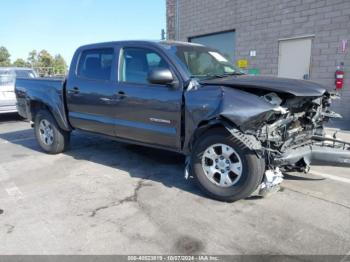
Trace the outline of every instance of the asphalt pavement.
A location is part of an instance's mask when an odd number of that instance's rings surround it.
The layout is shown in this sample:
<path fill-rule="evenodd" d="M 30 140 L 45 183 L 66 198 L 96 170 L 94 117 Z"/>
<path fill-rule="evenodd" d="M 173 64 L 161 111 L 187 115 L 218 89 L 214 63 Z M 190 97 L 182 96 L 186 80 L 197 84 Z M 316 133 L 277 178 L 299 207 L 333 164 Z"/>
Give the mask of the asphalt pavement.
<path fill-rule="evenodd" d="M 36 142 L 30 125 L 14 115 L 0 118 L 0 254 L 226 254 L 281 254 L 296 255 L 309 254 L 328 255 L 332 254 L 345 255 L 350 253 L 350 168 L 338 167 L 312 166 L 310 174 L 287 174 L 280 191 L 266 198 L 253 197 L 233 203 L 224 203 L 212 200 L 202 194 L 193 182 L 184 180 L 184 157 L 173 153 L 121 143 L 78 133 L 73 133 L 70 151 L 57 155 L 49 155 L 42 152 Z M 340 132 L 339 136 L 350 141 L 350 133 Z"/>

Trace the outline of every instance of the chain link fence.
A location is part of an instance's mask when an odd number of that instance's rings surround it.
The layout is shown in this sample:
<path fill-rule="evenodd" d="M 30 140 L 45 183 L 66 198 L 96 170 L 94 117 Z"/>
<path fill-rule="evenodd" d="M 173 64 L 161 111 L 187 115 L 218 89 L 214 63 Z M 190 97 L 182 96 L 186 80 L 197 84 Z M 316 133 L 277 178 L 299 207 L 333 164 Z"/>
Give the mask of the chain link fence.
<path fill-rule="evenodd" d="M 65 76 L 67 72 L 67 71 L 63 69 L 59 69 L 52 67 L 33 67 L 33 69 L 37 72 L 40 77 L 54 77 Z"/>

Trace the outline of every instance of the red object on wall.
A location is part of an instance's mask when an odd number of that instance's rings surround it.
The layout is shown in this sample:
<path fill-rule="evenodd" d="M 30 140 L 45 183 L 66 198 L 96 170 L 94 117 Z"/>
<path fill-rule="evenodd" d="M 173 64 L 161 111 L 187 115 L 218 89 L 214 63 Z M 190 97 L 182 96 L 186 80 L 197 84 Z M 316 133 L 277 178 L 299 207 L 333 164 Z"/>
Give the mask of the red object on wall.
<path fill-rule="evenodd" d="M 340 69 L 338 69 L 337 71 L 336 69 L 335 76 L 335 80 L 336 90 L 341 90 L 343 88 L 344 76 L 344 71 Z"/>

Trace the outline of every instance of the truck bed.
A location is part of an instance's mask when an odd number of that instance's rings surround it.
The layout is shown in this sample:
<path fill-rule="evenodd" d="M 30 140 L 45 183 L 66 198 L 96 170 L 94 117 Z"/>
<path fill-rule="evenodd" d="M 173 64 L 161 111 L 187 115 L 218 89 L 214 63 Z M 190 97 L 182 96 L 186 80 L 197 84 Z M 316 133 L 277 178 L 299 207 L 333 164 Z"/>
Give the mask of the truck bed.
<path fill-rule="evenodd" d="M 64 104 L 64 86 L 65 78 L 50 78 L 22 79 L 21 78 L 16 80 L 16 85 L 15 85 L 17 101 L 17 105 L 18 113 L 23 117 L 32 122 L 32 114 L 31 109 L 34 105 L 30 105 L 31 101 L 42 102 L 47 105 L 51 105 L 49 109 L 54 115 L 56 119 L 64 119 L 63 123 L 57 123 L 62 127 L 60 128 L 69 129 Z"/>

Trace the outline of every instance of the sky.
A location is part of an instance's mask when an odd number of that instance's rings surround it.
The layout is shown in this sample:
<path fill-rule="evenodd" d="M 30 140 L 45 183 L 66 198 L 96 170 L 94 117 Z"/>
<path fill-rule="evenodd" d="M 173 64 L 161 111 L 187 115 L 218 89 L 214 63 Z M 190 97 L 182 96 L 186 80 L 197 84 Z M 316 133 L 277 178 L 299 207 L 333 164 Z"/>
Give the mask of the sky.
<path fill-rule="evenodd" d="M 30 51 L 34 49 L 38 51 L 45 49 L 53 55 L 60 54 L 64 57 L 67 63 L 69 63 L 76 48 L 85 44 L 108 41 L 127 40 L 132 39 L 159 40 L 161 37 L 161 30 L 166 28 L 165 5 L 165 0 L 13 0 L 9 1 L 1 1 L 0 28 L 0 46 L 5 46 L 9 51 L 11 55 L 11 61 L 21 58 L 26 59 Z"/>

